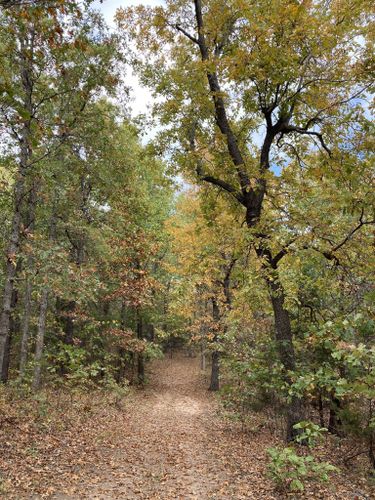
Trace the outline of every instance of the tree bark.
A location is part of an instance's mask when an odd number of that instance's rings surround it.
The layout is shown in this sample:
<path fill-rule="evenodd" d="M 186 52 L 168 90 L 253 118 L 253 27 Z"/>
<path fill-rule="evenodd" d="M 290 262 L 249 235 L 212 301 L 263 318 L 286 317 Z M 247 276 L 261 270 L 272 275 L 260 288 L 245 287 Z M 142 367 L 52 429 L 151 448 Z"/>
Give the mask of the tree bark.
<path fill-rule="evenodd" d="M 339 436 L 340 434 L 340 427 L 342 423 L 340 418 L 338 414 L 338 412 L 341 408 L 341 401 L 336 397 L 334 393 L 332 393 L 330 399 L 330 407 L 328 427 L 328 431 L 331 433 Z"/>
<path fill-rule="evenodd" d="M 7 346 L 9 345 L 9 337 L 11 317 L 13 311 L 12 300 L 17 270 L 17 260 L 21 238 L 22 220 L 22 205 L 24 200 L 26 183 L 26 178 L 29 166 L 29 162 L 32 155 L 31 140 L 31 124 L 33 112 L 32 94 L 33 90 L 32 75 L 34 33 L 32 31 L 20 40 L 21 74 L 22 87 L 24 92 L 23 107 L 29 116 L 29 118 L 23 120 L 23 124 L 18 139 L 20 150 L 18 169 L 14 186 L 14 204 L 9 241 L 6 254 L 6 262 L 4 286 L 3 299 L 0 318 L 0 371 L 3 382 L 7 360 L 6 359 Z"/>
<path fill-rule="evenodd" d="M 28 351 L 29 334 L 29 330 L 31 310 L 31 301 L 32 287 L 31 282 L 29 276 L 26 281 L 25 295 L 24 300 L 24 311 L 22 323 L 22 337 L 21 339 L 20 354 L 19 372 L 21 380 L 24 376 L 26 367 Z"/>
<path fill-rule="evenodd" d="M 292 384 L 290 374 L 296 370 L 295 353 L 293 343 L 293 337 L 290 320 L 289 313 L 285 308 L 284 304 L 285 300 L 285 293 L 283 287 L 274 274 L 272 281 L 268 280 L 274 316 L 275 326 L 275 340 L 279 358 L 285 370 L 284 378 L 288 385 Z M 303 419 L 303 407 L 302 402 L 297 396 L 292 396 L 286 410 L 287 426 L 286 437 L 287 441 L 292 441 L 298 435 L 298 431 L 292 427 Z"/>
<path fill-rule="evenodd" d="M 259 161 L 260 173 L 253 186 L 246 171 L 245 158 L 227 115 L 225 102 L 222 96 L 218 75 L 215 69 L 208 69 L 206 73 L 209 88 L 214 106 L 216 123 L 220 131 L 226 139 L 227 149 L 236 172 L 240 188 L 239 190 L 225 182 L 213 178 L 209 176 L 201 176 L 202 179 L 220 187 L 233 195 L 246 209 L 246 223 L 249 229 L 255 230 L 260 218 L 266 189 L 265 173 L 269 168 L 270 164 L 269 157 L 271 148 L 274 140 L 284 123 L 279 122 L 272 124 L 272 109 L 262 109 L 266 120 L 266 135 L 262 147 Z M 285 369 L 285 380 L 289 385 L 291 381 L 289 372 L 295 371 L 295 355 L 289 314 L 284 305 L 285 295 L 282 285 L 279 280 L 277 269 L 277 263 L 273 261 L 271 252 L 267 249 L 267 239 L 265 234 L 255 234 L 259 241 L 256 247 L 256 253 L 262 261 L 262 265 L 266 275 L 266 280 L 271 296 L 275 325 L 275 336 L 279 358 Z M 204 21 L 201 0 L 194 0 L 195 16 L 197 26 L 198 38 L 189 37 L 198 45 L 202 61 L 206 62 L 211 60 L 210 52 L 206 41 Z M 302 402 L 297 398 L 293 396 L 287 407 L 287 428 L 286 439 L 290 442 L 296 434 L 293 425 L 302 419 Z M 269 273 L 272 269 L 272 281 Z M 201 168 L 196 168 L 199 175 Z"/>
<path fill-rule="evenodd" d="M 23 378 L 25 371 L 27 360 L 28 350 L 30 317 L 31 313 L 32 283 L 30 275 L 26 275 L 26 281 L 24 301 L 24 307 L 22 323 L 22 333 L 20 349 L 19 373 L 21 380 Z M 25 222 L 25 226 L 28 230 L 29 233 L 32 233 L 35 227 L 35 215 L 37 203 L 37 197 L 38 193 L 37 182 L 33 180 L 26 209 L 26 213 L 24 217 Z M 26 272 L 29 273 L 33 266 L 33 256 L 29 255 L 27 259 L 27 267 Z"/>
<path fill-rule="evenodd" d="M 219 307 L 216 299 L 214 297 L 212 300 L 212 315 L 215 327 L 216 327 L 213 342 L 215 346 L 215 350 L 212 352 L 211 361 L 211 374 L 209 390 L 212 391 L 218 391 L 220 387 L 220 353 L 216 346 L 217 346 L 219 342 L 218 331 L 219 326 L 220 314 Z"/>
<path fill-rule="evenodd" d="M 10 318 L 9 328 L 9 332 L 5 346 L 4 359 L 1 376 L 1 381 L 4 383 L 8 382 L 9 376 L 10 361 L 11 357 L 11 352 L 13 340 L 15 335 L 19 329 L 19 322 L 17 318 L 12 314 Z M 11 305 L 11 309 L 13 312 L 16 308 L 18 301 L 18 289 L 14 288 L 12 294 Z M 18 260 L 16 272 L 16 277 L 19 272 L 21 267 L 21 262 Z"/>
<path fill-rule="evenodd" d="M 138 352 L 137 359 L 137 380 L 139 384 L 143 385 L 145 381 L 145 374 L 144 357 L 143 352 Z M 144 339 L 143 338 L 143 321 L 141 316 L 139 312 L 137 314 L 137 338 L 140 340 Z"/>
<path fill-rule="evenodd" d="M 32 389 L 35 391 L 39 390 L 41 381 L 41 375 L 42 361 L 44 345 L 45 332 L 46 328 L 46 320 L 48 305 L 48 299 L 49 291 L 47 287 L 45 287 L 42 292 L 42 295 L 40 303 L 40 308 L 37 333 L 35 351 L 35 364 L 33 381 L 32 385 Z"/>
<path fill-rule="evenodd" d="M 14 189 L 14 210 L 12 222 L 10 239 L 7 250 L 7 259 L 5 271 L 5 278 L 2 307 L 0 319 L 0 370 L 3 383 L 4 377 L 6 362 L 6 355 L 9 337 L 11 317 L 13 310 L 12 298 L 15 288 L 15 282 L 17 271 L 17 260 L 21 237 L 21 221 L 22 223 L 21 211 L 25 190 L 25 178 L 27 170 L 29 155 L 29 145 L 28 147 L 30 132 L 29 127 L 25 125 L 23 131 L 23 140 L 21 144 L 21 152 L 17 178 Z"/>

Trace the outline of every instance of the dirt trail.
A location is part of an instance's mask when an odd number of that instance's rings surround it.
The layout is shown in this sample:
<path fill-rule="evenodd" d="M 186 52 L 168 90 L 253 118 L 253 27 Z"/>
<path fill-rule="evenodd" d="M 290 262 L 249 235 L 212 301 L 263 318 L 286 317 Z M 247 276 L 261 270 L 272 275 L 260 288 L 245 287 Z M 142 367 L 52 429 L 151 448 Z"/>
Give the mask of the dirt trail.
<path fill-rule="evenodd" d="M 215 396 L 207 391 L 208 381 L 201 375 L 198 358 L 189 358 L 180 353 L 172 359 L 165 358 L 148 366 L 149 383 L 144 390 L 132 390 L 118 406 L 113 393 L 106 391 L 73 392 L 50 395 L 48 400 L 32 400 L 28 403 L 31 413 L 22 415 L 19 407 L 13 410 L 2 401 L 4 412 L 0 435 L 0 498 L 12 500 L 107 500 L 115 499 L 166 500 L 185 499 L 208 500 L 246 499 L 267 500 L 291 498 L 274 492 L 273 485 L 267 475 L 267 447 L 284 444 L 271 429 L 272 421 L 263 414 L 252 414 L 247 432 L 243 432 L 239 423 L 225 419 Z M 311 482 L 303 495 L 294 498 L 333 500 L 351 500 L 355 498 L 375 498 L 371 493 L 362 493 L 367 487 L 365 477 L 362 481 L 357 471 L 347 469 L 324 485 Z M 328 438 L 320 447 L 320 456 L 328 460 L 337 456 L 337 442 Z"/>
<path fill-rule="evenodd" d="M 228 429 L 217 414 L 217 404 L 213 395 L 208 392 L 199 371 L 198 360 L 185 357 L 180 354 L 173 358 L 155 362 L 150 369 L 150 385 L 143 391 L 138 392 L 125 410 L 126 416 L 119 429 L 108 429 L 115 437 L 115 444 L 100 449 L 98 465 L 87 471 L 87 482 L 83 481 L 73 496 L 60 494 L 53 497 L 57 500 L 76 498 L 89 499 L 211 499 L 218 498 L 253 499 L 274 498 L 270 487 L 262 475 L 264 456 L 257 457 L 254 449 L 251 465 L 247 460 L 250 444 L 244 442 L 244 436 Z"/>

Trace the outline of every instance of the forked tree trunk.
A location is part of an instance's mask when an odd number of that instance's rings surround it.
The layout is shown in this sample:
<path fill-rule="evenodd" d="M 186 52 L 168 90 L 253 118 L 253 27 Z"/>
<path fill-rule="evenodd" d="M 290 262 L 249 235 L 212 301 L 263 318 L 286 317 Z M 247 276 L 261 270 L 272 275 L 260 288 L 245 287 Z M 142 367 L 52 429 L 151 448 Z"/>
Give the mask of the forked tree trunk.
<path fill-rule="evenodd" d="M 198 164 L 197 172 L 201 179 L 211 183 L 230 193 L 246 208 L 246 222 L 248 227 L 253 230 L 258 224 L 262 209 L 264 197 L 266 193 L 266 179 L 265 172 L 270 169 L 269 154 L 274 140 L 281 129 L 283 122 L 277 122 L 277 126 L 272 123 L 272 111 L 264 110 L 267 124 L 267 132 L 261 149 L 260 162 L 260 174 L 257 178 L 254 187 L 245 167 L 245 156 L 241 150 L 236 136 L 228 118 L 225 101 L 222 95 L 217 72 L 215 70 L 215 65 L 207 65 L 206 75 L 214 106 L 216 123 L 226 140 L 227 149 L 238 177 L 240 191 L 221 179 L 217 179 L 210 175 L 204 175 L 201 164 Z M 275 335 L 279 357 L 286 371 L 295 371 L 295 355 L 293 345 L 293 337 L 290 322 L 289 314 L 284 305 L 285 294 L 277 275 L 277 263 L 273 262 L 271 252 L 258 247 L 256 251 L 262 262 L 265 272 L 269 271 L 269 265 L 274 269 L 273 276 L 277 282 L 266 279 L 270 291 L 275 323 Z M 198 45 L 203 63 L 210 62 L 210 51 L 206 41 L 203 9 L 201 0 L 194 0 L 195 16 L 197 27 L 197 37 L 192 40 Z M 292 426 L 302 419 L 302 402 L 294 396 L 287 407 L 287 441 L 292 440 L 296 433 Z M 268 235 L 258 234 L 257 237 L 261 240 L 267 241 Z M 289 386 L 291 382 L 290 377 L 287 373 L 285 379 Z M 179 25 L 175 28 L 180 30 Z"/>

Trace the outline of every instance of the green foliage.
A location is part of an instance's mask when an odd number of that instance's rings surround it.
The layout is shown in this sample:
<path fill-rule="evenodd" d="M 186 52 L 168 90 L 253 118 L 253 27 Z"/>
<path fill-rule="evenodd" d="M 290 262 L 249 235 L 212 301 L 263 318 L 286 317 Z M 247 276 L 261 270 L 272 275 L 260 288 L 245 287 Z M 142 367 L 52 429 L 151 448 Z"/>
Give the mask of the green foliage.
<path fill-rule="evenodd" d="M 147 342 L 146 345 L 144 353 L 147 360 L 162 359 L 164 356 L 161 346 L 154 342 Z"/>
<path fill-rule="evenodd" d="M 317 443 L 323 439 L 323 433 L 328 431 L 326 428 L 322 428 L 318 425 L 310 421 L 301 421 L 293 426 L 294 429 L 300 431 L 296 438 L 296 442 L 305 444 L 311 448 L 317 444 Z"/>
<path fill-rule="evenodd" d="M 302 492 L 305 488 L 305 482 L 311 480 L 321 482 L 327 482 L 331 473 L 338 472 L 336 467 L 326 462 L 317 462 L 312 455 L 298 455 L 295 448 L 290 447 L 284 448 L 270 448 L 267 450 L 270 460 L 268 467 L 269 474 L 271 478 L 275 483 L 277 488 L 281 490 L 287 490 L 297 492 Z"/>

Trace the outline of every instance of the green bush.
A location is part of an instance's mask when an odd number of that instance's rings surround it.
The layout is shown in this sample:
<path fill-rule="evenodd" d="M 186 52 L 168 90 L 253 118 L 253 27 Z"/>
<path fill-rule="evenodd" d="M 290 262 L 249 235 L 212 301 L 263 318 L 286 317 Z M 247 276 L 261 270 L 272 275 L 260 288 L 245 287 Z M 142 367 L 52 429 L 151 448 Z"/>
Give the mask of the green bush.
<path fill-rule="evenodd" d="M 279 490 L 302 491 L 305 489 L 305 481 L 309 480 L 313 480 L 321 482 L 326 482 L 329 478 L 329 474 L 338 470 L 336 467 L 326 462 L 317 462 L 312 455 L 299 456 L 294 447 L 277 448 L 269 448 L 267 451 L 271 459 L 268 468 L 269 475 L 276 485 Z"/>
<path fill-rule="evenodd" d="M 309 421 L 302 421 L 292 426 L 296 429 L 300 431 L 296 438 L 296 442 L 305 444 L 310 448 L 316 445 L 319 440 L 320 442 L 323 438 L 323 433 L 328 431 L 326 430 L 328 429 L 320 427 L 320 426 Z"/>

